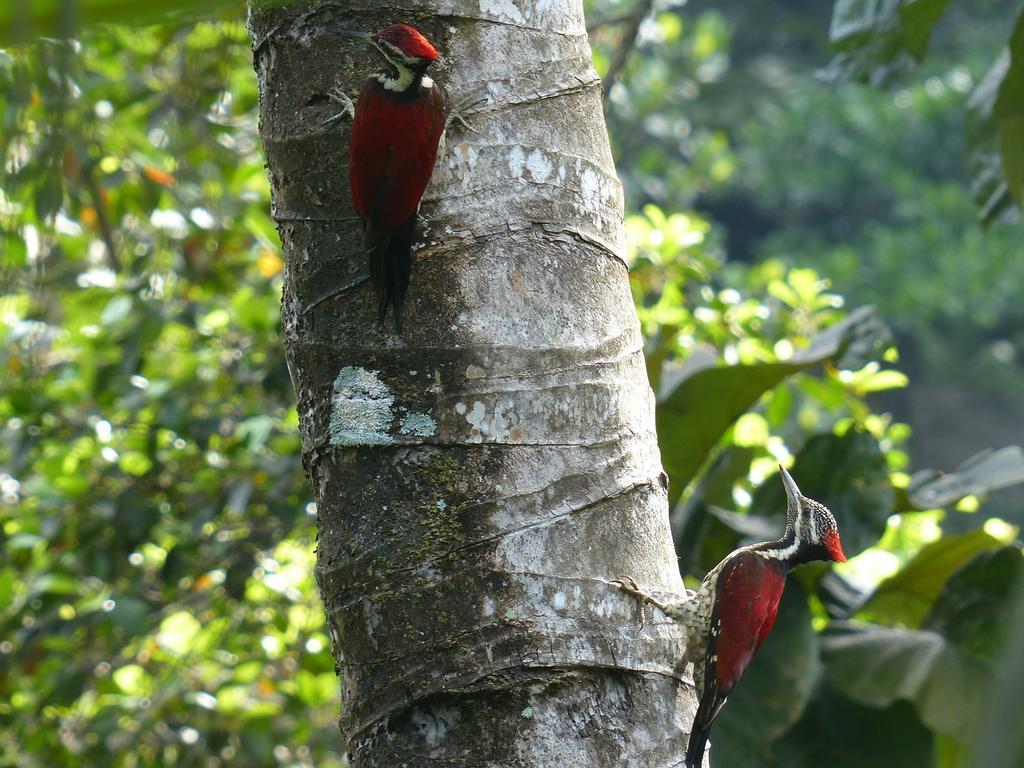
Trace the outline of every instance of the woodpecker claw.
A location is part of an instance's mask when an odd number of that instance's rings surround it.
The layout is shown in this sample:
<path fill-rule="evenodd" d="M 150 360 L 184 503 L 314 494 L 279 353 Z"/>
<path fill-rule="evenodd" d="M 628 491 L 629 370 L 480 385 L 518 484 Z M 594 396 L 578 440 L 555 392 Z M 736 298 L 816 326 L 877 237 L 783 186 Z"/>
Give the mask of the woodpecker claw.
<path fill-rule="evenodd" d="M 355 115 L 355 106 L 352 98 L 339 87 L 336 87 L 327 92 L 327 98 L 341 105 L 341 111 L 324 120 L 324 124 L 328 124 L 342 118 L 347 117 L 352 120 Z"/>
<path fill-rule="evenodd" d="M 623 576 L 616 579 L 610 580 L 610 584 L 631 595 L 642 603 L 650 604 L 657 608 L 664 614 L 669 615 L 668 606 L 640 588 L 632 578 L 627 576 Z"/>
<path fill-rule="evenodd" d="M 479 134 L 479 131 L 472 127 L 465 118 L 467 114 L 470 114 L 487 102 L 487 97 L 481 98 L 469 97 L 459 102 L 450 109 L 446 118 L 445 125 L 446 130 L 453 125 L 457 124 L 471 132 Z"/>

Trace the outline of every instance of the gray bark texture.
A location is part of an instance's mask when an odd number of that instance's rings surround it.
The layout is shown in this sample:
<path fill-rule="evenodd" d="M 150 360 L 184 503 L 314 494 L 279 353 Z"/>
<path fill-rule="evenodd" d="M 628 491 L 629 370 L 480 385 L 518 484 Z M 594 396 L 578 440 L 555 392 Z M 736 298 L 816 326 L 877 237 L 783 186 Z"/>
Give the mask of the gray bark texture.
<path fill-rule="evenodd" d="M 666 495 L 654 428 L 654 408 L 625 264 L 622 201 L 602 114 L 600 81 L 592 66 L 581 0 L 356 0 L 254 6 L 249 17 L 273 204 L 286 262 L 282 327 L 298 403 L 305 464 L 318 507 L 318 579 L 341 683 L 341 724 L 352 766 L 680 766 L 695 703 L 689 674 L 679 667 L 684 638 L 679 628 L 605 582 L 627 573 L 647 589 L 667 595 L 682 589 L 669 531 Z M 348 122 L 323 123 L 336 108 L 324 95 L 336 84 L 354 94 L 379 63 L 370 50 L 340 33 L 344 28 L 373 31 L 400 20 L 419 28 L 443 54 L 430 73 L 456 101 L 473 94 L 488 100 L 470 119 L 475 132 L 453 129 L 425 196 L 402 337 L 373 328 L 375 302 L 347 185 Z"/>

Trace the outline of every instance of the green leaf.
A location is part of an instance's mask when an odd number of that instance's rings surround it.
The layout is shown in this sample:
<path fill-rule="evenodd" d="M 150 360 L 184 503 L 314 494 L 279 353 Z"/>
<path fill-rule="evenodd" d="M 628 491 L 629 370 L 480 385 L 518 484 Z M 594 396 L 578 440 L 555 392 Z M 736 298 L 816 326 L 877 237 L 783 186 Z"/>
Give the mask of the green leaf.
<path fill-rule="evenodd" d="M 851 47 L 867 40 L 880 29 L 892 26 L 894 18 L 900 4 L 900 0 L 885 0 L 881 2 L 874 0 L 839 0 L 834 4 L 829 34 L 830 40 L 836 47 Z"/>
<path fill-rule="evenodd" d="M 119 323 L 128 317 L 131 313 L 133 304 L 130 296 L 120 294 L 112 297 L 102 312 L 100 319 L 102 324 L 106 326 L 112 326 Z"/>
<path fill-rule="evenodd" d="M 943 473 L 936 470 L 920 470 L 913 475 L 905 492 L 898 501 L 897 509 L 921 510 L 948 507 L 966 496 L 987 494 L 992 491 L 1024 482 L 1024 451 L 1018 446 L 1008 446 L 997 450 L 987 449 L 971 457 L 950 473 Z"/>
<path fill-rule="evenodd" d="M 868 433 L 850 429 L 844 435 L 826 434 L 812 437 L 797 455 L 791 473 L 803 494 L 828 506 L 836 517 L 846 557 L 852 557 L 877 542 L 885 530 L 886 522 L 892 511 L 893 492 L 890 484 L 886 459 L 876 439 Z M 758 487 L 752 502 L 750 514 L 779 519 L 778 528 L 781 533 L 786 502 L 784 488 L 776 476 Z"/>
<path fill-rule="evenodd" d="M 1000 55 L 972 93 L 967 106 L 967 138 L 973 197 L 980 207 L 979 216 L 984 223 L 1008 216 L 1024 200 L 1024 10 L 1018 17 L 1007 49 Z"/>
<path fill-rule="evenodd" d="M 942 16 L 949 4 L 950 0 L 904 0 L 899 10 L 901 25 L 904 36 L 904 45 L 907 51 L 919 61 L 923 59 L 926 53 L 932 30 Z"/>
<path fill-rule="evenodd" d="M 1010 64 L 1000 86 L 993 112 L 995 118 L 1004 173 L 1012 196 L 1019 206 L 1024 196 L 1024 12 L 1020 12 L 1009 43 Z"/>
<path fill-rule="evenodd" d="M 179 611 L 169 616 L 162 621 L 156 639 L 159 646 L 165 651 L 175 656 L 183 656 L 190 650 L 202 627 L 198 621 L 190 614 L 183 611 Z"/>
<path fill-rule="evenodd" d="M 53 594 L 62 595 L 73 595 L 78 594 L 81 586 L 77 581 L 63 574 L 57 573 L 48 573 L 41 576 L 32 584 L 31 595 Z"/>
<path fill-rule="evenodd" d="M 245 686 L 224 686 L 216 693 L 217 705 L 217 709 L 223 713 L 228 714 L 239 714 L 245 712 L 252 702 L 247 689 Z"/>
<path fill-rule="evenodd" d="M 134 664 L 127 664 L 115 670 L 112 675 L 114 682 L 123 693 L 134 696 L 146 696 L 153 692 L 153 680 L 141 666 Z"/>
<path fill-rule="evenodd" d="M 1009 629 L 1004 643 L 993 692 L 986 706 L 981 726 L 974 741 L 973 748 L 974 760 L 963 764 L 988 768 L 1018 768 L 1024 764 L 1024 728 L 1020 728 L 1024 720 L 1024 696 L 1020 695 L 1024 687 L 1024 655 L 1019 651 L 1024 644 L 1024 581 L 1017 579 L 1015 599 L 1010 605 L 1009 616 L 1006 625 Z"/>
<path fill-rule="evenodd" d="M 834 622 L 821 639 L 828 682 L 845 695 L 866 706 L 886 707 L 901 699 L 912 702 L 926 725 L 963 743 L 968 741 L 989 690 L 991 679 L 988 667 L 973 657 L 961 653 L 937 632 L 893 629 L 848 622 Z"/>
<path fill-rule="evenodd" d="M 75 33 L 75 23 L 95 24 L 120 22 L 141 25 L 176 19 L 209 17 L 218 12 L 229 12 L 236 17 L 244 14 L 245 6 L 243 0 L 151 0 L 143 4 L 132 0 L 82 0 L 70 3 L 60 0 L 34 0 L 24 3 L 5 3 L 0 6 L 0 45 L 23 41 L 28 35 L 60 37 Z M 15 30 L 15 22 L 28 22 L 29 28 Z"/>
<path fill-rule="evenodd" d="M 977 530 L 959 535 L 946 536 L 927 545 L 896 574 L 884 580 L 857 613 L 860 618 L 894 626 L 901 625 L 910 628 L 919 628 L 952 574 L 982 552 L 1002 547 L 1001 543 L 983 531 Z"/>
<path fill-rule="evenodd" d="M 923 622 L 923 627 L 940 633 L 961 650 L 985 658 L 992 657 L 1002 639 L 1003 629 L 1007 624 L 1007 606 L 1011 604 L 1012 591 L 1024 572 L 1024 561 L 1019 547 L 1009 546 L 983 552 L 974 557 L 950 577 Z"/>
<path fill-rule="evenodd" d="M 812 629 L 806 594 L 797 582 L 791 580 L 787 585 L 772 632 L 737 686 L 716 721 L 712 740 L 711 765 L 741 768 L 771 765 L 771 743 L 789 729 L 799 719 L 821 673 L 817 638 Z"/>
<path fill-rule="evenodd" d="M 320 707 L 329 705 L 337 695 L 339 684 L 338 679 L 332 671 L 317 674 L 300 668 L 296 675 L 297 692 L 303 703 L 311 707 Z"/>
<path fill-rule="evenodd" d="M 945 11 L 950 0 L 836 0 L 830 28 L 830 40 L 840 52 L 822 75 L 833 81 L 850 79 L 880 84 L 888 82 L 911 67 L 914 60 L 919 61 L 925 57 L 932 30 Z"/>
<path fill-rule="evenodd" d="M 14 568 L 5 567 L 0 570 L 0 605 L 9 606 L 13 602 L 15 591 L 15 582 L 16 580 Z"/>
<path fill-rule="evenodd" d="M 776 765 L 785 768 L 907 768 L 932 768 L 937 765 L 932 735 L 922 724 L 911 706 L 901 701 L 885 708 L 866 707 L 847 698 L 828 686 L 823 686 L 808 706 L 798 724 L 775 744 Z"/>
<path fill-rule="evenodd" d="M 276 715 L 280 710 L 280 704 L 275 701 L 260 700 L 252 695 L 246 687 L 238 686 L 224 686 L 216 693 L 217 709 L 224 714 L 237 715 L 247 719 L 261 718 Z"/>
<path fill-rule="evenodd" d="M 128 451 L 121 455 L 119 459 L 118 464 L 122 471 L 130 475 L 137 476 L 141 476 L 147 473 L 152 467 L 152 462 L 145 454 L 134 451 Z"/>
<path fill-rule="evenodd" d="M 114 609 L 110 613 L 111 617 L 122 630 L 130 637 L 143 633 L 146 629 L 149 611 L 146 603 L 136 598 L 120 598 L 116 600 Z"/>
<path fill-rule="evenodd" d="M 998 134 L 993 113 L 1000 87 L 1008 72 L 1010 63 L 1010 51 L 1004 51 L 974 89 L 968 101 L 966 109 L 966 140 L 968 152 L 968 164 L 971 180 L 971 194 L 979 209 L 979 219 L 985 224 L 1011 215 L 1014 208 L 1004 174 Z"/>
<path fill-rule="evenodd" d="M 865 393 L 869 393 L 889 390 L 899 388 L 905 388 L 908 384 L 909 380 L 906 374 L 895 370 L 882 370 L 865 377 L 864 381 L 858 384 L 859 391 Z"/>
<path fill-rule="evenodd" d="M 809 348 L 785 362 L 744 365 L 701 367 L 695 365 L 684 370 L 659 399 L 657 410 L 657 423 L 663 463 L 671 479 L 670 500 L 673 504 L 696 474 L 711 451 L 728 428 L 766 392 L 788 376 L 833 359 L 839 367 L 859 368 L 869 359 L 878 358 L 891 337 L 872 307 L 860 307 L 845 319 L 815 337 Z"/>

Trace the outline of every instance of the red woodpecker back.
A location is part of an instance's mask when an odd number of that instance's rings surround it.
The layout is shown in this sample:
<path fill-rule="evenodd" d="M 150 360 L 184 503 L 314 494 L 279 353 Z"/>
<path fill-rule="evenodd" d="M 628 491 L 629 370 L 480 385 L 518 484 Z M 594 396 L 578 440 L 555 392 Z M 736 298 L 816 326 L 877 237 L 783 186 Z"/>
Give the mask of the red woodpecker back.
<path fill-rule="evenodd" d="M 723 568 L 719 576 L 719 599 L 716 612 L 720 627 L 717 642 L 717 663 L 715 672 L 721 696 L 726 697 L 738 681 L 754 655 L 766 639 L 774 623 L 785 583 L 785 578 L 776 562 L 747 551 L 735 555 Z"/>
<path fill-rule="evenodd" d="M 416 211 L 423 193 L 430 179 L 445 123 L 444 97 L 436 85 L 423 83 L 411 93 L 387 90 L 376 77 L 371 77 L 360 93 L 352 128 L 350 150 L 350 184 L 355 210 L 364 221 L 383 228 L 392 229 L 404 224 Z"/>

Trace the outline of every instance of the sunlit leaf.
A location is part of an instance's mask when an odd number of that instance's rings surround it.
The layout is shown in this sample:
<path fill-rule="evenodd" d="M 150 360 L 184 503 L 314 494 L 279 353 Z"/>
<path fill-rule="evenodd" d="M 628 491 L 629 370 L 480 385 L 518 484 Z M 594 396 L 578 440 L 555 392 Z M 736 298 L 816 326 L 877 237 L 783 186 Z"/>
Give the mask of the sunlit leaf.
<path fill-rule="evenodd" d="M 897 573 L 881 583 L 860 610 L 861 616 L 887 625 L 919 628 L 952 574 L 982 552 L 1000 548 L 1001 543 L 981 530 L 954 536 L 946 536 L 925 546 Z"/>
<path fill-rule="evenodd" d="M 162 649 L 176 656 L 182 656 L 189 651 L 192 645 L 201 629 L 200 623 L 190 614 L 182 610 L 169 616 L 162 621 L 156 638 L 157 642 Z"/>
<path fill-rule="evenodd" d="M 136 476 L 140 476 L 146 474 L 152 467 L 152 461 L 145 454 L 134 451 L 129 451 L 122 454 L 118 460 L 118 464 L 121 469 L 128 474 Z"/>
<path fill-rule="evenodd" d="M 329 705 L 338 694 L 338 680 L 333 671 L 317 674 L 304 670 L 299 670 L 296 676 L 296 684 L 300 698 L 310 707 L 317 707 Z"/>
<path fill-rule="evenodd" d="M 659 397 L 657 412 L 658 430 L 663 462 L 672 482 L 670 494 L 676 499 L 690 481 L 726 429 L 763 394 L 788 376 L 830 360 L 859 362 L 872 353 L 879 356 L 888 342 L 888 334 L 871 309 L 865 307 L 854 311 L 844 320 L 815 337 L 807 349 L 785 362 L 691 369 L 670 385 Z"/>
<path fill-rule="evenodd" d="M 116 669 L 112 675 L 114 681 L 120 690 L 126 694 L 134 696 L 145 696 L 153 693 L 153 681 L 145 670 L 137 664 L 127 664 Z"/>

